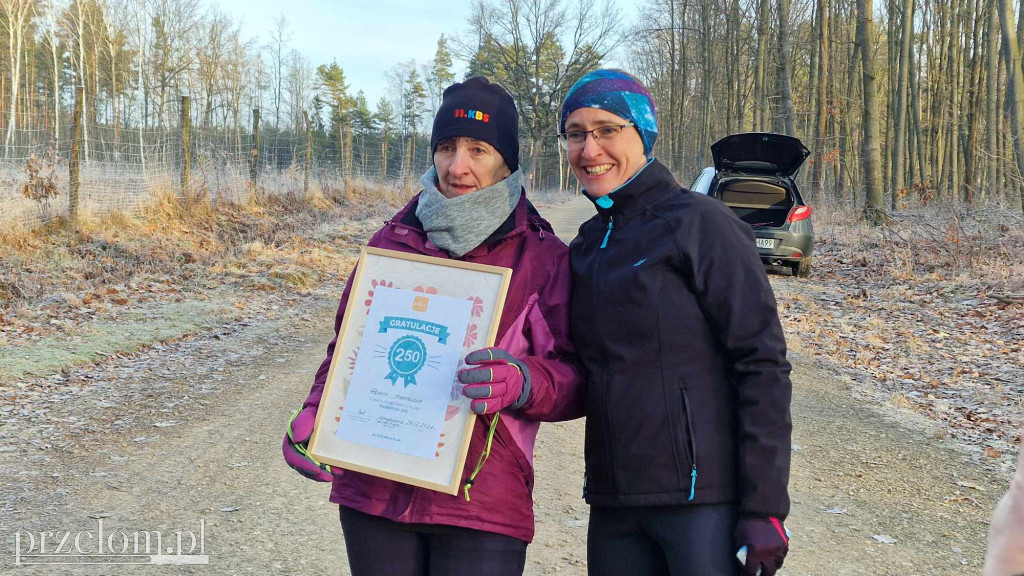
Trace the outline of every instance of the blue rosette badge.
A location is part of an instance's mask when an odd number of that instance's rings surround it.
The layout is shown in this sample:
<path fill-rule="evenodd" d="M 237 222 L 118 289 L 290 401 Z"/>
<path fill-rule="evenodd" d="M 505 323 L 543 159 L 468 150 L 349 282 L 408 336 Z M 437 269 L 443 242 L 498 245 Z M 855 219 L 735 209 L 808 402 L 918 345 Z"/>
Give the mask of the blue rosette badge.
<path fill-rule="evenodd" d="M 388 352 L 387 357 L 389 371 L 385 378 L 391 381 L 392 385 L 396 385 L 399 379 L 403 379 L 403 387 L 416 384 L 415 377 L 425 366 L 427 359 L 427 352 L 426 347 L 422 340 L 414 336 L 407 335 L 399 338 L 393 343 Z"/>

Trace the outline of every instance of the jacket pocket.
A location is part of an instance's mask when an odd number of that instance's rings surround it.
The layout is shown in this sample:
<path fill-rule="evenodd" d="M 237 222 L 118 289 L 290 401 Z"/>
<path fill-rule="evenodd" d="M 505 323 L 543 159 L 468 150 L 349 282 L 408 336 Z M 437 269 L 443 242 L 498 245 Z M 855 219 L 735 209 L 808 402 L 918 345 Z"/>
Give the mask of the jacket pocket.
<path fill-rule="evenodd" d="M 495 435 L 496 444 L 507 453 L 508 457 L 517 465 L 521 479 L 528 491 L 532 494 L 532 475 L 528 470 L 528 463 L 521 457 L 522 451 L 517 449 L 512 449 L 515 443 L 505 437 L 506 432 L 502 432 L 506 429 L 503 423 L 499 423 Z"/>
<path fill-rule="evenodd" d="M 688 499 L 692 501 L 695 496 L 695 490 L 698 470 L 697 465 L 697 453 L 696 440 L 691 413 L 691 409 L 687 389 L 684 385 L 680 387 L 682 408 L 682 412 L 688 437 L 683 439 L 683 443 L 687 453 L 691 467 L 690 474 L 690 491 Z"/>
<path fill-rule="evenodd" d="M 601 378 L 588 388 L 588 403 L 584 447 L 586 470 L 586 494 L 609 495 L 616 493 L 616 488 L 613 452 L 614 444 L 613 424 L 608 404 L 609 402 L 606 378 Z"/>

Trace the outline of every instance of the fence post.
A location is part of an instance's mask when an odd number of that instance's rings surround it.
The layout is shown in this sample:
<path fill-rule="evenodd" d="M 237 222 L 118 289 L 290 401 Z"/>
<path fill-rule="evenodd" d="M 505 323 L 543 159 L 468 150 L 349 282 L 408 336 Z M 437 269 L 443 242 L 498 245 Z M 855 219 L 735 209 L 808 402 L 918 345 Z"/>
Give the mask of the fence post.
<path fill-rule="evenodd" d="M 190 101 L 188 96 L 181 96 L 181 115 L 180 119 L 181 133 L 182 154 L 181 175 L 181 194 L 183 199 L 188 200 L 190 197 L 190 191 L 191 149 L 190 134 L 191 123 L 190 120 Z"/>
<path fill-rule="evenodd" d="M 82 128 L 83 86 L 77 86 L 75 92 L 75 100 L 73 118 L 72 138 L 69 165 L 69 179 L 70 183 L 69 198 L 69 209 L 71 222 L 77 230 L 78 225 L 80 181 L 80 149 L 82 141 Z"/>
<path fill-rule="evenodd" d="M 387 125 L 384 128 L 381 146 L 381 183 L 386 182 L 387 172 L 387 154 L 388 132 Z"/>
<path fill-rule="evenodd" d="M 405 171 L 404 178 L 405 186 L 409 187 L 411 183 L 412 165 L 413 157 L 412 159 L 413 149 L 413 140 L 414 136 L 408 138 L 406 145 L 405 160 Z"/>
<path fill-rule="evenodd" d="M 308 196 L 309 192 L 309 185 L 312 161 L 312 132 L 308 112 L 303 111 L 303 115 L 306 128 L 306 160 L 304 169 L 303 192 L 304 196 Z"/>
<path fill-rule="evenodd" d="M 260 117 L 260 108 L 253 108 L 253 136 L 252 149 L 250 161 L 250 179 L 253 193 L 258 195 L 257 179 L 258 171 L 258 162 L 260 139 L 259 135 Z"/>
<path fill-rule="evenodd" d="M 346 188 L 351 185 L 352 179 L 353 143 L 353 132 L 350 124 L 346 126 L 346 160 L 345 164 L 346 184 Z"/>

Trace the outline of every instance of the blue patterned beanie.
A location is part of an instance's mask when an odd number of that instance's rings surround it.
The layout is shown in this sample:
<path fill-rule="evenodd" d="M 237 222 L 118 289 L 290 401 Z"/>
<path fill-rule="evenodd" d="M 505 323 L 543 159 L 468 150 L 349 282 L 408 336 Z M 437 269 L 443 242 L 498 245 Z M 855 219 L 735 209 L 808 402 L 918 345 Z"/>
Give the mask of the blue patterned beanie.
<path fill-rule="evenodd" d="M 645 156 L 650 157 L 658 132 L 655 104 L 649 92 L 641 82 L 631 75 L 619 69 L 599 69 L 586 74 L 570 88 L 563 103 L 559 131 L 564 132 L 567 117 L 576 109 L 588 107 L 602 109 L 617 115 L 633 123 L 639 133 L 643 143 Z"/>

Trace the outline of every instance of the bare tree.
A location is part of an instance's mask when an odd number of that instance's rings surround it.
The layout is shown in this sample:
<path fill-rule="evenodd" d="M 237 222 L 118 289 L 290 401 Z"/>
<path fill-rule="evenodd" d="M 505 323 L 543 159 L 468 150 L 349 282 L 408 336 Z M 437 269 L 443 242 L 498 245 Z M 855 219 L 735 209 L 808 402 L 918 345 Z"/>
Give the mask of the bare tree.
<path fill-rule="evenodd" d="M 755 130 L 762 131 L 766 129 L 768 111 L 766 81 L 767 77 L 766 72 L 767 50 L 769 35 L 770 4 L 768 0 L 759 0 L 759 11 L 757 33 L 757 46 L 754 101 L 755 99 L 754 120 Z"/>
<path fill-rule="evenodd" d="M 900 191 L 906 188 L 905 166 L 906 118 L 906 113 L 908 106 L 909 74 L 911 43 L 914 27 L 913 23 L 915 4 L 915 0 L 903 0 L 902 20 L 896 97 L 894 107 L 894 135 L 892 149 L 892 178 L 890 184 L 893 196 L 892 207 L 897 209 Z"/>
<path fill-rule="evenodd" d="M 862 113 L 864 134 L 862 144 L 862 168 L 864 176 L 865 201 L 864 212 L 866 218 L 876 224 L 880 223 L 884 215 L 878 121 L 877 118 L 876 87 L 873 40 L 875 36 L 872 8 L 872 0 L 857 0 L 857 42 L 860 46 L 862 73 L 863 108 Z"/>
<path fill-rule="evenodd" d="M 463 42 L 463 51 L 475 60 L 480 69 L 499 81 L 509 90 L 518 105 L 521 123 L 529 143 L 529 159 L 525 165 L 526 181 L 532 185 L 536 180 L 536 172 L 544 141 L 552 141 L 560 102 L 571 85 L 585 73 L 598 66 L 608 53 L 620 43 L 619 12 L 608 0 L 601 4 L 586 2 L 565 3 L 561 0 L 506 0 L 502 6 L 480 2 L 470 19 L 471 28 L 482 31 L 480 46 L 468 46 Z"/>
<path fill-rule="evenodd" d="M 203 92 L 204 102 L 202 113 L 204 129 L 209 129 L 212 124 L 222 85 L 221 77 L 227 68 L 232 39 L 231 36 L 233 24 L 226 14 L 213 7 L 208 13 L 199 26 L 202 41 L 198 44 L 196 61 L 198 65 L 196 73 Z"/>
<path fill-rule="evenodd" d="M 153 64 L 151 70 L 157 94 L 157 112 L 158 126 L 163 127 L 173 125 L 169 116 L 168 103 L 178 96 L 175 92 L 182 82 L 182 74 L 193 66 L 196 56 L 197 35 L 200 21 L 199 9 L 199 0 L 152 0 L 152 16 L 151 25 L 153 29 L 152 43 L 148 51 Z"/>
<path fill-rule="evenodd" d="M 829 19 L 828 0 L 817 0 L 818 10 L 817 22 L 818 26 L 818 64 L 816 84 L 817 99 L 816 106 L 815 123 L 814 152 L 812 170 L 812 180 L 811 197 L 823 198 L 824 160 L 824 153 L 826 146 L 826 128 L 829 90 Z"/>
<path fill-rule="evenodd" d="M 1024 128 L 1024 74 L 1021 67 L 1021 51 L 1017 36 L 1017 32 L 1014 26 L 1013 5 L 1010 0 L 998 0 L 999 14 L 1003 38 L 1003 56 L 1005 61 L 1009 88 L 1008 100 L 1013 139 L 1013 150 L 1015 155 L 1017 174 L 1019 178 L 1024 172 L 1024 144 L 1022 140 Z M 1024 212 L 1024 188 L 1021 192 L 1021 207 Z"/>
<path fill-rule="evenodd" d="M 790 85 L 791 72 L 790 61 L 790 41 L 789 36 L 790 22 L 790 0 L 778 0 L 778 21 L 779 55 L 778 77 L 784 129 L 787 135 L 795 136 L 796 132 L 794 124 L 794 114 L 792 93 Z"/>
<path fill-rule="evenodd" d="M 987 22 L 986 31 L 986 80 L 985 84 L 986 92 L 986 142 L 987 172 L 985 182 L 984 193 L 994 197 L 998 189 L 998 143 L 997 116 L 999 112 L 999 99 L 996 86 L 998 77 L 999 61 L 998 43 L 1000 38 L 999 9 L 997 0 L 987 0 L 986 5 Z"/>
<path fill-rule="evenodd" d="M 43 32 L 43 36 L 47 44 L 51 59 L 52 88 L 53 92 L 54 136 L 54 142 L 58 141 L 60 137 L 60 119 L 61 99 L 60 78 L 62 55 L 58 34 L 57 19 L 58 9 L 56 5 L 56 0 L 48 0 L 45 5 L 47 25 Z"/>
<path fill-rule="evenodd" d="M 10 83 L 10 107 L 8 124 L 6 133 L 4 153 L 5 157 L 9 156 L 9 149 L 16 126 L 16 116 L 21 78 L 21 59 L 25 37 L 33 12 L 33 2 L 29 0 L 1 0 L 0 5 L 4 11 L 4 18 L 0 20 L 8 32 L 8 46 L 11 78 Z"/>
<path fill-rule="evenodd" d="M 294 49 L 289 52 L 287 72 L 284 84 L 284 89 L 288 98 L 288 111 L 291 124 L 289 128 L 296 132 L 301 132 L 303 128 L 303 113 L 308 110 L 311 104 L 313 93 L 314 72 L 309 62 L 301 53 Z"/>
<path fill-rule="evenodd" d="M 88 109 L 87 66 L 85 54 L 86 12 L 83 6 L 83 0 L 73 0 L 71 15 L 73 22 L 73 33 L 77 49 L 77 61 L 72 51 L 72 61 L 75 62 L 78 80 L 77 84 L 82 87 L 82 107 L 83 111 Z M 82 134 L 83 139 L 82 156 L 84 163 L 89 161 L 89 122 L 82 122 L 83 129 Z"/>
<path fill-rule="evenodd" d="M 288 29 L 288 21 L 282 13 L 275 21 L 275 27 L 271 34 L 271 42 L 266 46 L 269 53 L 273 85 L 273 89 L 275 117 L 275 129 L 279 129 L 280 119 L 280 112 L 282 104 L 282 89 L 284 78 L 284 72 L 287 49 L 292 37 Z"/>

